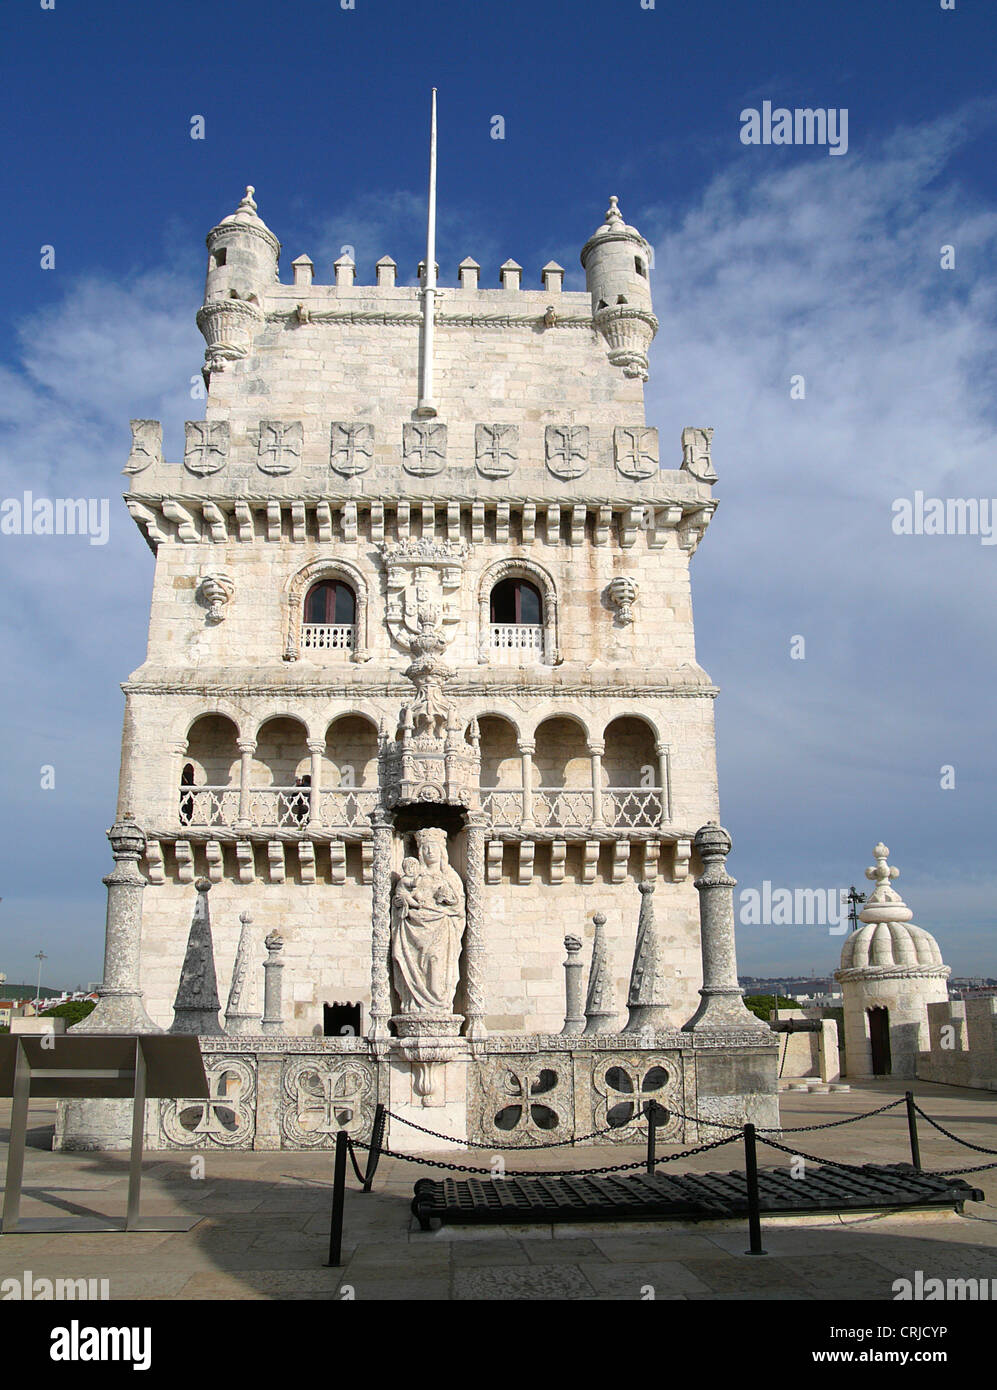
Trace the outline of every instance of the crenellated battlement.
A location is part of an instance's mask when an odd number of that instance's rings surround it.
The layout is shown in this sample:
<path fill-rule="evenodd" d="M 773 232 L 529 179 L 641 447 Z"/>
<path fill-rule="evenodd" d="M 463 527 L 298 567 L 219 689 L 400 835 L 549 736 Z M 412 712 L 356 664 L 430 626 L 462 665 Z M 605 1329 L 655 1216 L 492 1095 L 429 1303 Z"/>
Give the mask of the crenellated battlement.
<path fill-rule="evenodd" d="M 349 255 L 340 256 L 333 265 L 333 280 L 324 282 L 314 280 L 315 264 L 307 254 L 300 254 L 291 264 L 293 279 L 291 284 L 275 283 L 273 290 L 317 291 L 350 289 L 376 293 L 392 290 L 407 298 L 419 299 L 426 262 L 420 262 L 416 268 L 416 283 L 412 285 L 397 285 L 397 264 L 391 256 L 385 254 L 374 264 L 374 281 L 356 282 L 356 264 Z M 468 256 L 456 268 L 457 280 L 451 288 L 455 291 L 489 293 L 513 292 L 534 293 L 539 296 L 562 295 L 565 269 L 555 262 L 549 262 L 540 270 L 540 286 L 535 290 L 522 283 L 523 267 L 511 259 L 498 268 L 494 287 L 481 284 L 481 265 Z M 589 303 L 590 296 L 587 291 L 567 292 L 568 297 L 579 304 Z M 438 292 L 445 293 L 448 287 L 437 284 Z"/>
<path fill-rule="evenodd" d="M 639 232 L 625 224 L 613 197 L 603 223 L 580 251 L 587 290 L 564 290 L 564 268 L 552 260 L 539 270 L 539 285 L 524 285 L 522 266 L 510 257 L 498 267 L 494 285 L 482 285 L 480 264 L 468 255 L 456 267 L 456 285 L 438 286 L 438 264 L 419 263 L 415 285 L 398 285 L 398 263 L 385 254 L 375 264 L 373 284 L 357 284 L 357 265 L 348 253 L 334 261 L 332 283 L 316 283 L 314 261 L 304 253 L 293 259 L 291 283 L 279 281 L 280 242 L 259 218 L 251 186 L 237 209 L 207 234 L 209 257 L 204 300 L 196 319 L 207 343 L 203 373 L 209 389 L 207 416 L 233 417 L 250 395 L 280 400 L 292 379 L 299 396 L 322 395 L 326 400 L 355 395 L 352 415 L 362 415 L 361 400 L 373 411 L 393 410 L 400 418 L 443 418 L 446 413 L 469 414 L 487 386 L 497 408 L 519 404 L 524 419 L 535 418 L 553 395 L 580 413 L 597 404 L 611 414 L 622 408 L 643 412 L 643 383 L 648 377 L 647 351 L 659 325 L 652 311 L 649 277 L 652 250 Z M 433 383 L 434 401 L 423 400 L 424 377 Z"/>

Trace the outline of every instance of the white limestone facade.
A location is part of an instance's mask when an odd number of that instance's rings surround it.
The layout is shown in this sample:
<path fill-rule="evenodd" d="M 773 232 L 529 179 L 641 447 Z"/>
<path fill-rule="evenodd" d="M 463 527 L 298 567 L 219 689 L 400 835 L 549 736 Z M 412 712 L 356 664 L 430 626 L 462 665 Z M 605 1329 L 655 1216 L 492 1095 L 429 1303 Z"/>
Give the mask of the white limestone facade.
<path fill-rule="evenodd" d="M 661 446 L 644 413 L 646 354 L 654 333 L 647 244 L 613 204 L 582 252 L 588 290 L 565 292 L 561 267 L 549 265 L 524 288 L 521 267 L 507 261 L 489 288 L 470 259 L 436 296 L 433 415 L 419 411 L 422 319 L 418 287 L 397 286 L 394 262 L 382 258 L 373 285 L 356 285 L 356 267 L 340 259 L 333 284 L 317 285 L 306 256 L 293 262 L 293 284 L 278 280 L 279 246 L 248 197 L 208 235 L 209 271 L 199 322 L 207 342 L 205 419 L 188 423 L 184 458 L 167 462 L 156 422 L 134 421 L 127 504 L 156 558 L 146 658 L 128 680 L 118 813 L 145 831 L 140 981 L 150 1019 L 169 1027 L 198 878 L 209 879 L 215 955 L 223 1000 L 246 912 L 259 943 L 275 928 L 283 937 L 286 1032 L 321 1036 L 326 1002 L 371 1002 L 373 815 L 378 805 L 379 734 L 392 737 L 413 685 L 404 675 L 425 614 L 446 635 L 447 695 L 479 750 L 485 839 L 480 982 L 487 1034 L 556 1034 L 564 1023 L 564 935 L 591 943 L 593 914 L 601 913 L 622 1025 L 643 880 L 653 881 L 664 1004 L 676 1029 L 695 1013 L 702 977 L 693 834 L 718 816 L 712 682 L 696 661 L 689 564 L 715 508 L 709 430 L 689 429 Z M 452 865 L 463 874 L 466 828 L 444 809 Z M 396 871 L 406 850 L 404 825 L 392 846 Z M 465 961 L 454 1010 L 464 1012 Z"/>

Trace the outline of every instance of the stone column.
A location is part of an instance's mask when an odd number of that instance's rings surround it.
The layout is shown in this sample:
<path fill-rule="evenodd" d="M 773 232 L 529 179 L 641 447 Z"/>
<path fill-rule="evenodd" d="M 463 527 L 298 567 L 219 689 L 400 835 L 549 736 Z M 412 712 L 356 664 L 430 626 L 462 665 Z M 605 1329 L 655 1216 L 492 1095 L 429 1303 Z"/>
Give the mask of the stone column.
<path fill-rule="evenodd" d="M 391 855 L 393 832 L 392 821 L 382 812 L 375 812 L 371 817 L 373 832 L 372 881 L 371 1012 L 368 1036 L 372 1041 L 386 1041 L 389 1037 L 388 1021 L 391 1015 L 389 965 L 391 942 Z"/>
<path fill-rule="evenodd" d="M 322 758 L 325 748 L 325 740 L 308 740 L 307 745 L 311 757 L 310 774 L 309 829 L 314 830 L 319 828 L 321 824 L 321 788 Z"/>
<path fill-rule="evenodd" d="M 172 779 L 169 793 L 168 814 L 164 822 L 167 826 L 176 820 L 183 824 L 181 813 L 184 806 L 184 790 L 181 784 L 183 766 L 190 760 L 186 757 L 187 747 L 187 740 L 185 738 L 171 745 L 174 756 L 175 775 Z"/>
<path fill-rule="evenodd" d="M 238 821 L 235 828 L 246 830 L 250 829 L 249 814 L 250 781 L 251 775 L 251 762 L 256 749 L 256 740 L 240 740 L 237 745 L 240 753 L 240 777 Z"/>
<path fill-rule="evenodd" d="M 669 745 L 663 742 L 657 742 L 655 748 L 658 759 L 658 782 L 661 792 L 661 812 L 660 823 L 663 827 L 668 824 L 670 820 L 669 791 Z"/>
<path fill-rule="evenodd" d="M 593 811 L 592 824 L 594 828 L 604 828 L 603 809 L 602 764 L 602 757 L 605 751 L 605 742 L 592 742 L 587 745 L 591 760 L 592 796 L 592 807 Z"/>
<path fill-rule="evenodd" d="M 465 1035 L 474 1041 L 487 1038 L 487 1030 L 483 1021 L 485 1010 L 483 987 L 484 961 L 484 890 L 486 818 L 477 812 L 467 815 L 465 869 L 466 920 L 464 943 L 466 1016 Z"/>
<path fill-rule="evenodd" d="M 367 650 L 367 594 L 365 585 L 357 585 L 354 633 L 354 647 L 352 658 L 354 662 L 361 663 L 369 660 L 369 654 Z"/>
<path fill-rule="evenodd" d="M 73 1028 L 73 1033 L 157 1033 L 162 1031 L 147 1015 L 139 982 L 142 910 L 142 897 L 146 881 L 137 866 L 145 846 L 144 832 L 126 815 L 107 832 L 115 862 L 114 870 L 103 879 L 107 892 L 104 974 L 96 1007 L 87 1018 Z"/>
<path fill-rule="evenodd" d="M 488 664 L 490 657 L 490 594 L 483 588 L 479 594 L 479 629 L 478 660 L 479 664 Z"/>
<path fill-rule="evenodd" d="M 284 1033 L 282 1007 L 282 981 L 283 961 L 278 958 L 283 948 L 283 938 L 274 930 L 267 937 L 265 943 L 268 955 L 263 965 L 265 975 L 264 988 L 264 1014 L 261 1026 L 262 1033 L 267 1035 Z"/>
<path fill-rule="evenodd" d="M 727 831 L 714 822 L 710 822 L 695 834 L 694 845 L 703 863 L 703 873 L 694 883 L 700 895 L 701 944 L 703 975 L 701 1002 L 694 1015 L 683 1027 L 683 1031 L 712 1031 L 723 1030 L 756 1033 L 770 1043 L 772 1035 L 768 1027 L 745 1007 L 737 978 L 734 929 L 733 890 L 737 882 L 726 873 L 725 860 L 733 845 Z"/>
<path fill-rule="evenodd" d="M 564 939 L 567 956 L 564 962 L 566 999 L 566 1012 L 562 1035 L 577 1035 L 583 1032 L 586 1022 L 584 1010 L 581 951 L 583 941 L 578 937 L 569 934 Z"/>
<path fill-rule="evenodd" d="M 523 741 L 517 745 L 521 759 L 522 801 L 523 829 L 534 829 L 533 792 L 533 768 L 532 757 L 535 750 L 535 743 Z"/>
<path fill-rule="evenodd" d="M 544 662 L 551 665 L 559 665 L 561 660 L 557 637 L 557 599 L 553 593 L 547 593 L 544 598 Z"/>

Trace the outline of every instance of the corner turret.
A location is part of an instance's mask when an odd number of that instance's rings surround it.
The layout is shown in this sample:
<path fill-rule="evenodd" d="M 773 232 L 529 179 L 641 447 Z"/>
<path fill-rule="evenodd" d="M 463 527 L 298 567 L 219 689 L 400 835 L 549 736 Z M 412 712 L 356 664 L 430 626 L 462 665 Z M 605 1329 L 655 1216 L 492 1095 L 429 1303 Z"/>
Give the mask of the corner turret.
<path fill-rule="evenodd" d="M 652 249 L 636 228 L 626 224 L 619 210 L 617 196 L 612 196 L 603 224 L 586 243 L 581 252 L 581 263 L 586 273 L 586 285 L 592 297 L 592 312 L 596 327 L 609 344 L 609 361 L 622 368 L 626 376 L 648 380 L 647 352 L 658 328 L 658 322 L 653 313 L 649 277 Z"/>
<path fill-rule="evenodd" d="M 258 215 L 253 186 L 247 186 L 245 195 L 234 213 L 225 218 L 209 232 L 206 239 L 209 255 L 204 302 L 197 315 L 197 324 L 207 343 L 203 373 L 207 382 L 211 372 L 223 370 L 227 363 L 247 355 L 257 328 L 264 322 L 263 299 L 269 287 L 277 280 L 280 243 Z"/>

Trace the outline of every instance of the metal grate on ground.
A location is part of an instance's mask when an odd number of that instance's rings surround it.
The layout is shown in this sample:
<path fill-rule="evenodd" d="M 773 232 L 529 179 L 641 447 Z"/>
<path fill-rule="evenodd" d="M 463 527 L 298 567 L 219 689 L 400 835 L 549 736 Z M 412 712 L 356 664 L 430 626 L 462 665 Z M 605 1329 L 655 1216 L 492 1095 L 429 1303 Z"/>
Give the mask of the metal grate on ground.
<path fill-rule="evenodd" d="M 684 1218 L 698 1220 L 743 1216 L 748 1211 L 747 1180 L 743 1170 L 725 1173 L 608 1175 L 604 1177 L 553 1177 L 452 1180 L 421 1179 L 415 1183 L 412 1210 L 426 1231 L 434 1218 L 453 1224 L 644 1220 Z M 805 1177 L 793 1178 L 787 1168 L 758 1170 L 760 1210 L 767 1214 L 827 1212 L 906 1208 L 960 1209 L 965 1201 L 983 1201 L 984 1193 L 960 1179 L 948 1179 L 915 1170 L 910 1164 L 868 1165 L 858 1168 L 822 1167 L 808 1171 Z"/>

